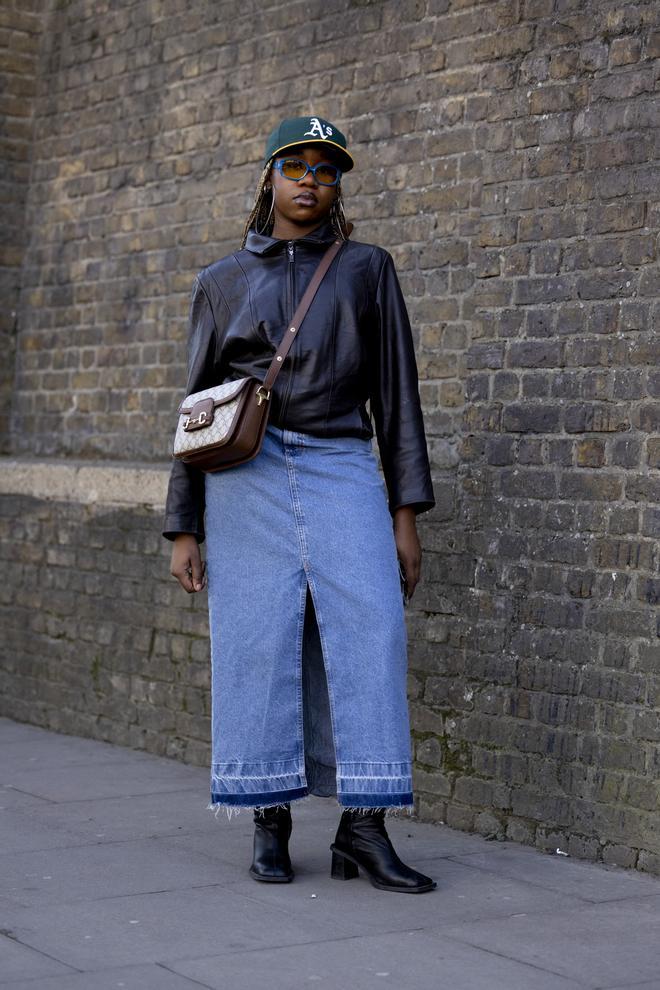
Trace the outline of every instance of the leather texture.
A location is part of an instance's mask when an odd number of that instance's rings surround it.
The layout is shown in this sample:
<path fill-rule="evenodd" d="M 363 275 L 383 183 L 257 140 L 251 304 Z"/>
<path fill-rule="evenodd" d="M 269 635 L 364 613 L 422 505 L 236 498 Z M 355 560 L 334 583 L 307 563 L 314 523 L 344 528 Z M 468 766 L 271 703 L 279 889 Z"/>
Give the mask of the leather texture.
<path fill-rule="evenodd" d="M 345 880 L 357 878 L 360 867 L 366 872 L 372 885 L 380 889 L 410 893 L 419 893 L 436 889 L 437 883 L 433 879 L 404 864 L 394 849 L 384 823 L 384 813 L 383 809 L 361 810 L 345 809 L 342 814 L 334 842 L 330 847 L 333 853 L 331 871 L 332 878 Z"/>
<path fill-rule="evenodd" d="M 350 239 L 332 262 L 274 384 L 270 401 L 269 422 L 281 428 L 324 436 L 355 436 L 367 439 L 376 435 L 392 516 L 399 506 L 411 505 L 417 515 L 435 505 L 419 390 L 414 344 L 408 315 L 392 256 L 384 248 Z M 308 235 L 288 241 L 249 231 L 245 248 L 217 260 L 196 274 L 191 293 L 188 326 L 188 374 L 185 395 L 250 375 L 263 382 L 278 346 L 325 250 L 336 236 L 328 218 Z M 204 476 L 201 470 L 176 458 L 172 463 L 166 503 L 163 536 L 172 540 L 181 532 L 193 533 L 200 544 L 204 539 Z"/>
<path fill-rule="evenodd" d="M 253 841 L 253 860 L 248 872 L 256 880 L 268 882 L 290 882 L 294 876 L 288 849 L 288 845 L 292 829 L 292 818 L 289 802 L 285 804 L 271 807 L 255 807 L 253 815 L 255 826 Z"/>

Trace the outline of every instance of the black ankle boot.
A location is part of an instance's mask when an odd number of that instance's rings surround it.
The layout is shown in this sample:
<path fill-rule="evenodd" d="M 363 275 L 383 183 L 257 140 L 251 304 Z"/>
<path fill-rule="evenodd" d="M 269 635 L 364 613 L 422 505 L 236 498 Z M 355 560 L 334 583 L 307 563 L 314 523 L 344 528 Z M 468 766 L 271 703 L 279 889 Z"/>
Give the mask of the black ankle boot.
<path fill-rule="evenodd" d="M 288 851 L 288 842 L 292 828 L 290 804 L 286 804 L 272 807 L 254 807 L 254 817 L 255 829 L 253 847 L 253 862 L 249 869 L 250 875 L 257 880 L 269 882 L 290 882 L 294 876 Z"/>
<path fill-rule="evenodd" d="M 436 888 L 438 884 L 429 877 L 405 865 L 398 856 L 386 831 L 384 821 L 385 813 L 383 809 L 364 809 L 359 811 L 343 810 L 335 840 L 331 845 L 332 855 L 331 877 L 346 880 L 357 877 L 359 873 L 358 866 L 362 867 L 375 887 L 383 890 L 416 893 L 426 892 Z"/>

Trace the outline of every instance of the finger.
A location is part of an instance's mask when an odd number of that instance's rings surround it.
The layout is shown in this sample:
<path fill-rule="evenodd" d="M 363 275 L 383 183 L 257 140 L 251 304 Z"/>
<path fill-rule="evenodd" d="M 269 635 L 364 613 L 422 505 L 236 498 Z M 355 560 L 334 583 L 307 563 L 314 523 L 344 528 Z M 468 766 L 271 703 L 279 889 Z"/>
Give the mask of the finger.
<path fill-rule="evenodd" d="M 203 588 L 203 578 L 204 572 L 201 560 L 198 556 L 197 558 L 192 560 L 191 565 L 191 580 L 193 588 L 196 592 Z"/>
<path fill-rule="evenodd" d="M 406 587 L 408 598 L 411 599 L 418 584 L 420 579 L 420 574 L 421 568 L 419 559 L 413 558 L 406 566 L 406 572 L 407 576 Z"/>
<path fill-rule="evenodd" d="M 186 592 L 191 593 L 195 591 L 193 584 L 192 568 L 188 565 L 184 570 L 184 571 L 177 575 L 179 582 Z"/>
<path fill-rule="evenodd" d="M 406 576 L 406 569 L 401 559 L 399 559 L 398 564 L 402 595 L 403 597 L 404 605 L 408 603 L 410 596 L 410 590 L 411 592 L 410 584 Z"/>
<path fill-rule="evenodd" d="M 177 580 L 184 590 L 189 591 L 190 589 L 187 585 L 187 579 L 185 569 L 182 569 L 181 566 L 173 566 L 170 570 L 171 576 Z"/>
<path fill-rule="evenodd" d="M 401 557 L 399 560 L 399 573 L 406 582 L 408 584 L 412 584 L 415 579 L 415 565 L 414 561 L 406 557 Z"/>

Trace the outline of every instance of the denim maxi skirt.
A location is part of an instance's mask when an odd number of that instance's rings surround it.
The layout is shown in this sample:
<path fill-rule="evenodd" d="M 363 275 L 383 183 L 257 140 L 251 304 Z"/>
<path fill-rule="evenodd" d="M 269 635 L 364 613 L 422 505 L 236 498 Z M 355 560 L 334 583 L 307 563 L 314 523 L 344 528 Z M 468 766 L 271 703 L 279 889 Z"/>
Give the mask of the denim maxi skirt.
<path fill-rule="evenodd" d="M 392 520 L 371 439 L 347 437 L 324 438 L 268 424 L 258 456 L 231 469 L 205 474 L 207 569 L 212 679 L 212 754 L 210 807 L 271 806 L 312 795 L 335 796 L 340 806 L 362 808 L 412 806 L 411 747 L 407 690 L 407 633 Z"/>

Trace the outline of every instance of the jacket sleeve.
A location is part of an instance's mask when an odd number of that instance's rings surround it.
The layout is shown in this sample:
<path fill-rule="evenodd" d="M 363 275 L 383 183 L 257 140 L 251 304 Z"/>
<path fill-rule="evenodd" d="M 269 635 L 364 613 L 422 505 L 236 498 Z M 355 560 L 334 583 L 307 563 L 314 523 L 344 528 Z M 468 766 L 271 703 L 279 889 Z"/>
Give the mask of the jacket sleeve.
<path fill-rule="evenodd" d="M 204 542 L 205 536 L 204 525 L 205 495 L 204 474 L 202 470 L 173 458 L 168 487 L 162 536 L 171 541 L 180 533 L 190 533 L 195 535 L 198 543 Z M 213 385 L 216 336 L 217 332 L 212 307 L 201 281 L 201 272 L 195 276 L 190 299 L 188 325 L 188 374 L 185 395 Z"/>
<path fill-rule="evenodd" d="M 373 354 L 374 367 L 371 378 L 370 403 L 388 495 L 389 509 L 392 517 L 399 506 L 412 505 L 416 515 L 433 508 L 435 503 L 418 383 L 418 373 L 411 327 L 405 302 L 391 254 L 385 252 L 377 279 L 375 304 L 376 310 L 376 339 Z"/>

